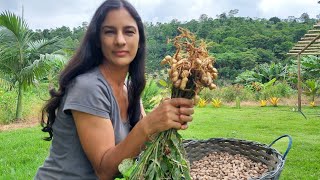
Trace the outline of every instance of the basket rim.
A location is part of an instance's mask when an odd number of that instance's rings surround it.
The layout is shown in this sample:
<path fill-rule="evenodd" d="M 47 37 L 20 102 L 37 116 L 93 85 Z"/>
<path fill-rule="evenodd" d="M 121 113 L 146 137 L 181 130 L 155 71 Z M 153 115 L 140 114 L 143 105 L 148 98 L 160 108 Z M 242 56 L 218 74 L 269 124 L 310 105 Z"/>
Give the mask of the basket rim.
<path fill-rule="evenodd" d="M 278 158 L 279 162 L 274 170 L 271 170 L 264 173 L 259 177 L 253 179 L 260 179 L 273 178 L 280 174 L 283 168 L 284 168 L 285 160 L 280 152 L 274 148 L 266 144 L 251 140 L 246 140 L 235 138 L 227 138 L 215 137 L 217 138 L 199 139 L 184 139 L 182 140 L 184 148 L 189 147 L 187 146 L 193 145 L 197 143 L 201 143 L 218 142 L 237 142 L 249 144 L 252 146 L 258 146 L 266 149 L 272 151 L 270 152 L 275 153 Z"/>
<path fill-rule="evenodd" d="M 266 148 L 271 150 L 275 152 L 276 152 L 276 154 L 282 157 L 281 160 L 285 160 L 283 159 L 283 155 L 276 149 L 272 147 L 267 145 L 268 144 L 261 143 L 257 141 L 251 140 L 246 140 L 235 138 L 229 138 L 215 137 L 217 138 L 200 139 L 184 139 L 182 140 L 183 144 L 184 147 L 188 146 L 191 143 L 198 143 L 196 142 L 204 143 L 212 141 L 222 141 L 239 142 L 248 143 L 252 143 L 252 145 L 254 145 Z"/>

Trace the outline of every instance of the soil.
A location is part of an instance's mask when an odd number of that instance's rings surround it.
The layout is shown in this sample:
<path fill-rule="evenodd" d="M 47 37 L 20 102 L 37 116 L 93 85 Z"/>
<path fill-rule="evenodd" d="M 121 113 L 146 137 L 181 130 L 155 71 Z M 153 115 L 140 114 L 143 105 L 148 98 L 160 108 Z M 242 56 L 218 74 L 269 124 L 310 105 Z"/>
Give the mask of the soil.
<path fill-rule="evenodd" d="M 8 124 L 0 124 L 0 132 L 5 131 L 18 129 L 23 128 L 32 127 L 36 126 L 40 124 L 39 119 L 38 117 L 33 117 L 29 118 L 12 123 Z M 286 105 L 297 106 L 297 100 L 292 98 L 289 99 L 283 98 L 281 99 L 280 100 L 279 105 Z M 250 101 L 246 102 L 247 101 L 242 101 L 241 104 L 241 106 L 258 106 L 260 105 L 259 102 L 254 102 Z M 233 103 L 223 103 L 223 105 L 230 106 L 235 106 L 235 102 L 231 102 Z M 308 101 L 303 101 L 302 104 L 304 105 L 308 105 Z M 316 102 L 316 104 L 320 104 L 320 102 Z"/>
<path fill-rule="evenodd" d="M 5 131 L 19 129 L 21 128 L 34 127 L 40 124 L 39 121 L 39 119 L 35 117 L 36 118 L 30 118 L 22 120 L 17 121 L 13 123 L 7 124 L 0 124 L 0 132 Z"/>

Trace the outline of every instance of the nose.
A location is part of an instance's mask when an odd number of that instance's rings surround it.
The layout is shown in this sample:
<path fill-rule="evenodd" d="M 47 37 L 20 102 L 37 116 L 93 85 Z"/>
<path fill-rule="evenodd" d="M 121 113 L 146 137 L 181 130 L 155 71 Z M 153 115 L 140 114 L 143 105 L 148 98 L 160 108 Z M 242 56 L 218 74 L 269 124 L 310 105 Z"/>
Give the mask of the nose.
<path fill-rule="evenodd" d="M 124 35 L 122 33 L 118 33 L 115 41 L 115 44 L 119 46 L 122 46 L 126 44 L 126 41 Z"/>

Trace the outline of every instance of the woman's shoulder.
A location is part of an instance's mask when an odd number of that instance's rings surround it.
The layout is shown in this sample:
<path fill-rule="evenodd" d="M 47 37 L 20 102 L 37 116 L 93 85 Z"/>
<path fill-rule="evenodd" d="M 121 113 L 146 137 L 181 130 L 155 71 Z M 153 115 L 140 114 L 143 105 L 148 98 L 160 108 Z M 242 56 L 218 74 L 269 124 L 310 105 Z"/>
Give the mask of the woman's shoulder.
<path fill-rule="evenodd" d="M 86 80 L 97 81 L 95 80 L 99 79 L 99 77 L 100 71 L 98 67 L 96 67 L 84 73 L 79 75 L 76 78 L 75 76 L 75 80 Z"/>
<path fill-rule="evenodd" d="M 108 84 L 104 83 L 103 78 L 98 67 L 96 67 L 83 74 L 79 75 L 75 78 L 71 84 L 71 86 L 75 86 L 83 88 L 90 88 L 90 89 L 94 87 L 106 87 L 107 85 Z"/>

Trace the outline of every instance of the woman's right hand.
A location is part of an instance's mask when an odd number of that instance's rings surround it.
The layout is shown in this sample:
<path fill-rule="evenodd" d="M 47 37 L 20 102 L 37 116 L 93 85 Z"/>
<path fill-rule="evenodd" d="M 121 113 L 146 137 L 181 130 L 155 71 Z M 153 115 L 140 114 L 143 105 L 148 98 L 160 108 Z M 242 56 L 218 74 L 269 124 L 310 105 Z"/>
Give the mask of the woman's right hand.
<path fill-rule="evenodd" d="M 172 128 L 179 129 L 187 129 L 187 123 L 192 121 L 192 115 L 194 112 L 193 105 L 194 107 L 193 100 L 188 99 L 184 98 L 174 98 L 172 99 L 167 99 L 165 100 L 157 107 L 151 112 L 146 115 L 141 121 L 142 124 L 143 122 L 143 127 L 147 135 L 152 135 L 155 133 L 161 132 Z"/>

